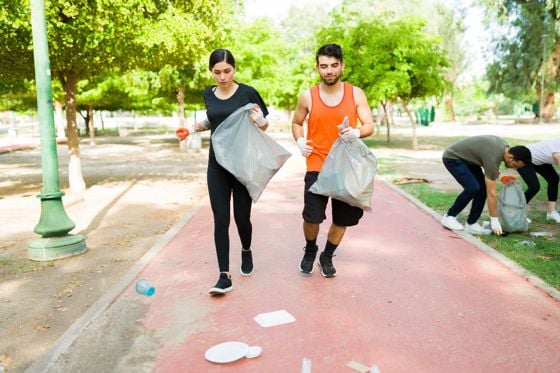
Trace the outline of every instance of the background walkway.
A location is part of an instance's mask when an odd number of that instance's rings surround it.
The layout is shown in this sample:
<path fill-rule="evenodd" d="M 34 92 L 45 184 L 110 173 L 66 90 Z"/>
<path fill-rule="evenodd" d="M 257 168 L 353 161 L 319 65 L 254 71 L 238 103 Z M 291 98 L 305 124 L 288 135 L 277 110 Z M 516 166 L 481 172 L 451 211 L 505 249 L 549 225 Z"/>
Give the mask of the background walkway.
<path fill-rule="evenodd" d="M 233 372 L 300 372 L 303 357 L 311 359 L 313 372 L 351 372 L 345 364 L 354 361 L 369 367 L 376 363 L 382 372 L 556 371 L 560 365 L 560 303 L 461 236 L 442 228 L 436 220 L 380 180 L 376 181 L 372 213 L 366 213 L 359 226 L 350 228 L 334 260 L 338 277 L 324 279 L 316 268 L 311 276 L 305 277 L 297 271 L 304 243 L 301 226 L 303 159 L 295 155 L 274 178 L 253 211 L 255 273 L 247 278 L 239 276 L 240 246 L 234 223 L 231 227 L 231 267 L 234 291 L 223 297 L 210 297 L 206 291 L 217 279 L 218 272 L 213 243 L 212 215 L 207 201 L 168 233 L 121 282 L 107 292 L 61 339 L 55 348 L 30 367 L 29 371 L 106 371 L 209 372 L 227 370 Z M 212 346 L 225 341 L 239 341 L 263 347 L 262 355 L 255 359 L 244 359 L 223 366 L 207 362 L 203 353 Z M 294 316 L 296 322 L 264 329 L 252 319 L 258 314 L 284 309 Z M 146 278 L 156 286 L 156 295 L 145 298 L 135 293 L 134 284 L 138 278 Z M 328 224 L 323 224 L 318 244 L 324 245 Z"/>

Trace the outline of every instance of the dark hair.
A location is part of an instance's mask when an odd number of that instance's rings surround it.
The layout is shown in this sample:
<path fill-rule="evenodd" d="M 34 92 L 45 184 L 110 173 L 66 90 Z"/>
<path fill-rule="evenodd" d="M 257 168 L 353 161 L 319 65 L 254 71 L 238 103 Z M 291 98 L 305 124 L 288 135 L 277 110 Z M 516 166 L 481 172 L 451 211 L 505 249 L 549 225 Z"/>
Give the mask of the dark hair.
<path fill-rule="evenodd" d="M 532 160 L 531 152 L 528 148 L 524 146 L 519 145 L 510 148 L 509 153 L 513 156 L 514 160 L 518 161 L 522 161 L 525 165 L 531 164 Z"/>
<path fill-rule="evenodd" d="M 342 49 L 339 45 L 335 44 L 326 44 L 319 48 L 319 49 L 316 54 L 316 62 L 318 65 L 319 61 L 319 57 L 322 56 L 333 57 L 337 59 L 338 61 L 343 62 L 343 58 Z"/>
<path fill-rule="evenodd" d="M 210 69 L 211 71 L 215 64 L 222 62 L 226 62 L 227 63 L 235 68 L 235 60 L 231 52 L 227 49 L 215 49 L 211 54 L 209 58 L 209 71 Z"/>

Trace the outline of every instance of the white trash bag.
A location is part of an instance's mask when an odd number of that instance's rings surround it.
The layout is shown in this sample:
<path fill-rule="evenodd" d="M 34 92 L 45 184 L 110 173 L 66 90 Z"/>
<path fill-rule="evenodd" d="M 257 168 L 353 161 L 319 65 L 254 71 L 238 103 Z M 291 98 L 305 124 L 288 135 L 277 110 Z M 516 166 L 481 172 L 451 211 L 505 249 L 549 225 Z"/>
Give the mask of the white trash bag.
<path fill-rule="evenodd" d="M 520 183 L 514 180 L 510 180 L 505 183 L 500 193 L 498 201 L 498 214 L 500 223 L 502 227 L 503 231 L 510 233 L 515 232 L 523 232 L 528 230 L 527 213 L 527 206 L 524 194 Z"/>
<path fill-rule="evenodd" d="M 253 202 L 257 201 L 270 180 L 292 154 L 261 130 L 257 128 L 249 117 L 251 110 L 256 104 L 250 103 L 238 109 L 224 120 L 216 129 L 211 136 L 212 146 L 218 163 L 232 174 L 241 183 L 246 187 Z"/>
<path fill-rule="evenodd" d="M 354 139 L 346 140 L 339 137 L 333 144 L 322 167 L 317 180 L 309 189 L 310 192 L 323 195 L 345 202 L 350 205 L 361 208 L 366 211 L 371 211 L 371 199 L 373 191 L 374 180 L 377 169 L 376 159 L 368 147 L 359 139 Z M 348 119 L 346 116 L 344 120 L 338 127 L 342 129 L 348 126 Z"/>

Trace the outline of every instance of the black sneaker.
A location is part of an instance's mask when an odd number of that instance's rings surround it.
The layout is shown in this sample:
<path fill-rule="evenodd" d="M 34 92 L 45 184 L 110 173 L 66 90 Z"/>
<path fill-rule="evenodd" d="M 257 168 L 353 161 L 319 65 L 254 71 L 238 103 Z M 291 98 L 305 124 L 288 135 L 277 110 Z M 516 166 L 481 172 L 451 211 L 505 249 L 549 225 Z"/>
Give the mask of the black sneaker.
<path fill-rule="evenodd" d="M 233 288 L 231 278 L 227 273 L 221 273 L 218 282 L 210 289 L 209 290 L 209 294 L 213 295 L 224 294 L 231 291 Z"/>
<path fill-rule="evenodd" d="M 250 276 L 253 272 L 253 267 L 252 252 L 249 248 L 249 250 L 242 250 L 241 253 L 241 260 L 242 258 L 240 271 L 242 276 Z"/>
<path fill-rule="evenodd" d="M 312 274 L 313 264 L 318 250 L 318 246 L 314 245 L 316 246 L 310 248 L 306 247 L 304 247 L 305 254 L 304 255 L 300 263 L 299 268 L 301 272 L 307 274 Z"/>
<path fill-rule="evenodd" d="M 332 256 L 329 256 L 324 253 L 321 253 L 319 259 L 318 266 L 321 270 L 322 275 L 325 277 L 330 278 L 336 276 L 336 270 L 333 265 L 332 260 Z"/>

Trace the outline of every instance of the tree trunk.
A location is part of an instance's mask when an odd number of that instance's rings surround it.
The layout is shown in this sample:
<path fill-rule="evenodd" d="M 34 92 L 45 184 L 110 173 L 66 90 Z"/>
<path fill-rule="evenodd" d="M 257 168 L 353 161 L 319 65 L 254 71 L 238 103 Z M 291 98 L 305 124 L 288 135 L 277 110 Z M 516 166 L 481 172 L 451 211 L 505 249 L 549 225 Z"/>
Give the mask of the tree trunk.
<path fill-rule="evenodd" d="M 386 108 L 386 113 L 387 121 L 388 125 L 393 126 L 395 125 L 394 116 L 393 117 L 394 109 L 394 105 L 392 101 L 387 101 Z"/>
<path fill-rule="evenodd" d="M 99 115 L 101 120 L 101 124 L 102 126 L 101 130 L 104 132 L 105 128 L 104 126 L 104 122 L 103 118 L 102 111 L 99 111 Z"/>
<path fill-rule="evenodd" d="M 543 107 L 543 119 L 548 122 L 551 121 L 554 115 L 554 106 L 555 108 L 554 99 L 554 93 L 552 92 L 548 92 L 545 96 Z"/>
<path fill-rule="evenodd" d="M 93 106 L 89 104 L 87 108 L 88 112 L 89 122 L 88 124 L 89 128 L 89 133 L 90 145 L 94 146 L 96 145 L 95 138 L 95 136 L 94 115 Z"/>
<path fill-rule="evenodd" d="M 456 115 L 454 109 L 454 99 L 452 94 L 448 93 L 445 97 L 445 109 L 446 113 L 448 116 L 450 121 L 455 122 L 456 120 Z"/>
<path fill-rule="evenodd" d="M 66 135 L 64 127 L 63 108 L 63 107 L 62 103 L 61 103 L 57 101 L 54 102 L 55 114 L 56 131 L 57 137 L 57 141 L 62 142 L 66 141 Z"/>
<path fill-rule="evenodd" d="M 388 118 L 388 113 L 386 107 L 387 103 L 386 102 L 382 102 L 381 105 L 382 105 L 385 118 L 386 128 L 387 126 L 387 133 L 386 131 L 387 137 L 387 143 L 390 143 L 390 124 Z"/>
<path fill-rule="evenodd" d="M 76 97 L 78 77 L 76 72 L 72 70 L 66 72 L 66 76 L 61 76 L 62 84 L 64 89 L 65 95 L 67 130 L 66 130 L 68 142 L 68 167 L 69 189 L 73 192 L 80 192 L 85 190 L 85 183 L 82 174 L 82 172 L 79 145 L 78 131 L 76 113 Z"/>
<path fill-rule="evenodd" d="M 418 150 L 418 144 L 416 132 L 416 122 L 412 116 L 408 108 L 407 103 L 402 100 L 401 99 L 401 103 L 403 107 L 403 108 L 408 116 L 411 123 L 412 133 L 412 150 Z"/>
<path fill-rule="evenodd" d="M 179 122 L 179 126 L 181 127 L 185 127 L 185 117 L 184 113 L 185 113 L 184 107 L 185 107 L 184 101 L 185 93 L 185 87 L 183 83 L 180 83 L 177 92 L 178 108 Z"/>

